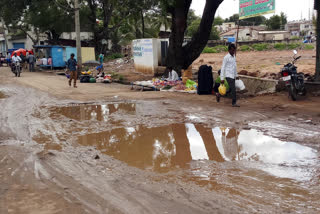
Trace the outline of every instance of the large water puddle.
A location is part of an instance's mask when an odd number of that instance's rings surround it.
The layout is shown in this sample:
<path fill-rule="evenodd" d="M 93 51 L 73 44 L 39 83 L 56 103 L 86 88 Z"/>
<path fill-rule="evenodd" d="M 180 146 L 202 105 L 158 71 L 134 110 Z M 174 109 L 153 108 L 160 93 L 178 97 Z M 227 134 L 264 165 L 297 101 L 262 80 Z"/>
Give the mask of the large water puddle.
<path fill-rule="evenodd" d="M 79 144 L 86 146 L 94 146 L 105 154 L 109 155 L 115 158 L 127 163 L 128 165 L 157 172 L 167 172 L 179 168 L 190 168 L 191 165 L 197 162 L 216 163 L 237 162 L 263 171 L 277 177 L 295 179 L 301 181 L 311 180 L 314 175 L 313 173 L 318 161 L 318 153 L 314 149 L 291 142 L 284 142 L 272 137 L 267 136 L 256 130 L 245 130 L 239 131 L 235 129 L 225 128 L 207 128 L 201 125 L 189 124 L 174 124 L 166 126 L 149 128 L 142 125 L 131 127 L 114 129 L 110 131 L 85 135 L 78 138 Z M 208 179 L 211 175 L 204 171 L 193 169 L 197 177 L 204 179 Z"/>
<path fill-rule="evenodd" d="M 136 110 L 136 104 L 134 103 L 114 103 L 116 104 L 94 105 L 88 105 L 84 104 L 78 105 L 71 105 L 59 107 L 53 107 L 49 108 L 50 113 L 51 111 L 50 117 L 54 117 L 58 115 L 62 115 L 68 118 L 80 121 L 88 120 L 107 121 L 108 121 L 109 116 L 115 113 L 135 114 Z"/>

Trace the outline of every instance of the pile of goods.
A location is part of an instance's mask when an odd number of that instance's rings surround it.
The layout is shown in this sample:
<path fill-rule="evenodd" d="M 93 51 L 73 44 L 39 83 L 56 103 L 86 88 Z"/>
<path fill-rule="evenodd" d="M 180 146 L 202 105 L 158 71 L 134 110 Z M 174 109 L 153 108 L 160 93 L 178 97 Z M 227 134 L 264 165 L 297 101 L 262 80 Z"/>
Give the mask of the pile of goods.
<path fill-rule="evenodd" d="M 93 72 L 89 70 L 87 71 L 81 72 L 80 79 L 80 83 L 93 83 L 92 77 L 93 79 L 92 73 Z"/>
<path fill-rule="evenodd" d="M 160 89 L 160 91 L 180 92 L 196 93 L 197 89 L 197 83 L 193 81 L 188 79 L 185 84 L 183 81 L 168 81 L 157 79 L 153 79 L 152 81 L 154 86 Z"/>

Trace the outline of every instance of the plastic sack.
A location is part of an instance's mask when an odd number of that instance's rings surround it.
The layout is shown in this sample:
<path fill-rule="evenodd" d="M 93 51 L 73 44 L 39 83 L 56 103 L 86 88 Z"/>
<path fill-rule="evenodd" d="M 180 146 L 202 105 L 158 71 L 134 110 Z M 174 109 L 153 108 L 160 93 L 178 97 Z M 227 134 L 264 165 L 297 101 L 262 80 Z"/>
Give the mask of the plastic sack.
<path fill-rule="evenodd" d="M 236 80 L 235 84 L 236 88 L 236 89 L 241 90 L 239 91 L 245 90 L 246 87 L 245 86 L 242 80 Z"/>
<path fill-rule="evenodd" d="M 227 89 L 225 85 L 223 84 L 222 83 L 218 89 L 219 90 L 219 94 L 223 96 L 226 95 Z"/>
<path fill-rule="evenodd" d="M 186 87 L 189 88 L 198 86 L 197 85 L 197 83 L 193 81 L 188 79 L 186 83 Z"/>

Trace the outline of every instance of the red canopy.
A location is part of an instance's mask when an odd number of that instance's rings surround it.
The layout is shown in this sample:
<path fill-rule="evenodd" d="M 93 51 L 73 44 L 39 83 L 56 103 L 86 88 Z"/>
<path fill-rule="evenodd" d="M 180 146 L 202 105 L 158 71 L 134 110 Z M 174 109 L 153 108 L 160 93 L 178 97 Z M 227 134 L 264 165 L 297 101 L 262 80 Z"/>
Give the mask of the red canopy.
<path fill-rule="evenodd" d="M 23 49 L 19 49 L 17 50 L 11 53 L 13 54 L 10 56 L 14 56 L 15 52 L 17 55 L 17 56 L 21 56 L 22 53 L 25 57 L 26 56 L 27 50 Z"/>

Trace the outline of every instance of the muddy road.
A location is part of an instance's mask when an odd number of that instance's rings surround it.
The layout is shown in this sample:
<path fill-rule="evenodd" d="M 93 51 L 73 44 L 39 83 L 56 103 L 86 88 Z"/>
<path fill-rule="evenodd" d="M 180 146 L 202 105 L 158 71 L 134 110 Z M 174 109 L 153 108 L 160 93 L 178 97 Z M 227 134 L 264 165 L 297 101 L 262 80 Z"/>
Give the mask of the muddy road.
<path fill-rule="evenodd" d="M 230 108 L 230 100 L 225 99 L 217 105 L 214 97 L 156 92 L 131 91 L 128 85 L 79 84 L 79 89 L 69 88 L 65 78 L 48 73 L 32 73 L 24 72 L 20 78 L 14 78 L 7 68 L 0 68 L 0 180 L 0 213 L 202 213 L 320 213 L 320 207 L 320 139 L 320 98 L 311 96 L 301 99 L 297 102 L 289 101 L 286 94 L 282 94 L 240 99 L 241 109 Z"/>

